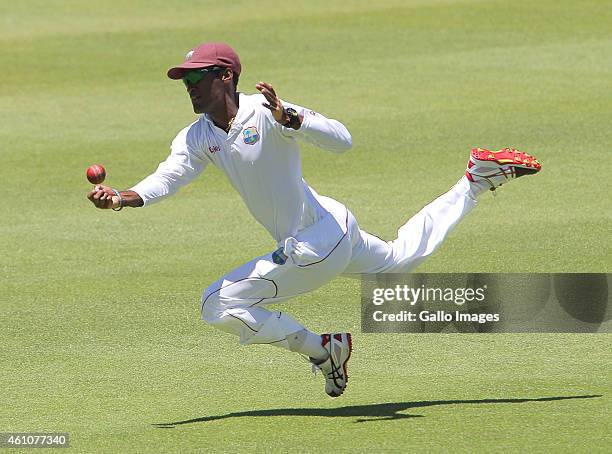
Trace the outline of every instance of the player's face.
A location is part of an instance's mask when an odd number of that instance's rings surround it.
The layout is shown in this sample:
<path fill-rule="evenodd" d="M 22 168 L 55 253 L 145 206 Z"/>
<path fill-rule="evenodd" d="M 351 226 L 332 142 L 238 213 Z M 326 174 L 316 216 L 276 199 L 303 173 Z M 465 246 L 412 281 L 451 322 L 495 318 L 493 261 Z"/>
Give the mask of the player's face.
<path fill-rule="evenodd" d="M 204 68 L 188 72 L 183 79 L 193 106 L 194 112 L 199 114 L 213 112 L 223 99 L 224 93 L 224 85 L 219 76 L 224 68 L 212 68 Z"/>

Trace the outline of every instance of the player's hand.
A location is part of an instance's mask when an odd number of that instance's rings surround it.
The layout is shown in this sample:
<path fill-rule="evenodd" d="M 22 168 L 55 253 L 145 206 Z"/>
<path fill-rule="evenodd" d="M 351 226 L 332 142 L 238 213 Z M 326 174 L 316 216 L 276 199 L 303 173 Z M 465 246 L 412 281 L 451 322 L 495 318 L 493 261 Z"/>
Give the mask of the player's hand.
<path fill-rule="evenodd" d="M 264 96 L 267 102 L 262 104 L 271 111 L 273 116 L 276 121 L 282 125 L 285 125 L 289 119 L 286 113 L 281 101 L 276 94 L 274 89 L 269 83 L 263 82 L 258 82 L 255 86 Z"/>
<path fill-rule="evenodd" d="M 107 186 L 101 185 L 97 185 L 87 194 L 87 198 L 93 203 L 95 207 L 102 209 L 106 209 L 117 208 L 119 205 L 119 199 L 116 195 L 112 188 Z"/>

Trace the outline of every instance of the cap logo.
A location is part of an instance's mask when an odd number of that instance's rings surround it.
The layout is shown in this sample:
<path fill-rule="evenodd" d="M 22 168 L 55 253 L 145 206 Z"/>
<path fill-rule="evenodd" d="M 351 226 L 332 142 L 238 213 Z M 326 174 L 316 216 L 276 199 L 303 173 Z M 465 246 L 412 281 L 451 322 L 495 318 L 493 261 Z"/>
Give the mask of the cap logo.
<path fill-rule="evenodd" d="M 186 54 L 185 59 L 186 60 L 190 60 L 194 53 L 194 50 L 191 50 Z"/>
<path fill-rule="evenodd" d="M 256 143 L 259 140 L 260 136 L 256 127 L 252 126 L 247 128 L 243 131 L 243 140 L 245 144 L 252 145 Z"/>

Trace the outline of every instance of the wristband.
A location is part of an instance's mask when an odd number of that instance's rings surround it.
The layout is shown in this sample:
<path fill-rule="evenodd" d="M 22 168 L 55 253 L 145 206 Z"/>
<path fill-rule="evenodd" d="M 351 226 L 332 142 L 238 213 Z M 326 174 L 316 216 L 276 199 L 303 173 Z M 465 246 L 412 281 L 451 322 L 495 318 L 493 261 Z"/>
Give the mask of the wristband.
<path fill-rule="evenodd" d="M 113 188 L 112 189 L 114 193 L 115 193 L 119 200 L 119 206 L 115 208 L 110 208 L 114 211 L 121 211 L 124 206 L 123 201 L 123 199 L 120 193 L 120 192 Z"/>
<path fill-rule="evenodd" d="M 285 114 L 287 118 L 286 122 L 282 125 L 285 127 L 290 128 L 297 130 L 301 127 L 301 120 L 298 113 L 295 109 L 291 108 L 285 108 Z"/>

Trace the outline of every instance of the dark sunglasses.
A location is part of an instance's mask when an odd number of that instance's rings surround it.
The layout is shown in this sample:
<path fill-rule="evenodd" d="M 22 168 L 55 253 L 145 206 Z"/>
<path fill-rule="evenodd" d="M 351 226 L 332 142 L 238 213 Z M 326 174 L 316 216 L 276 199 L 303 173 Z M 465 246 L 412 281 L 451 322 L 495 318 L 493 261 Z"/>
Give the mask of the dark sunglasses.
<path fill-rule="evenodd" d="M 214 67 L 199 68 L 188 72 L 181 78 L 186 87 L 192 86 L 198 83 L 204 78 L 207 73 L 216 72 L 224 70 L 225 68 L 213 66 Z"/>

